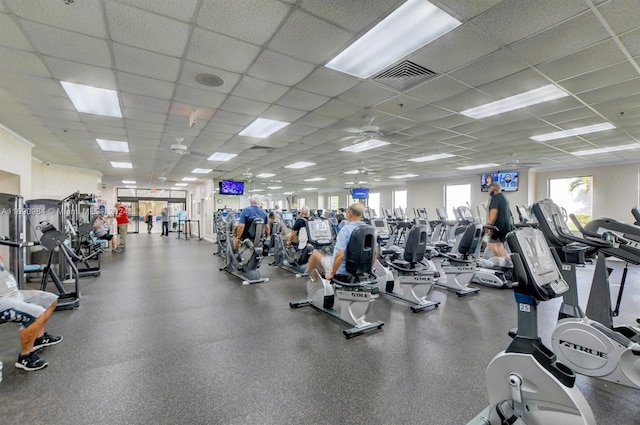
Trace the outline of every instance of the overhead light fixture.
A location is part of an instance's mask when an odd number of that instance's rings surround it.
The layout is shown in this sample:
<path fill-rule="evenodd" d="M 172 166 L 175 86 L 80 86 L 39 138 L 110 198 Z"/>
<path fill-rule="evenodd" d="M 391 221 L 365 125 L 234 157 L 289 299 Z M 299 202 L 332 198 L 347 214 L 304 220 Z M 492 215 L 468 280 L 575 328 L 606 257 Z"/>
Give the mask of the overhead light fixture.
<path fill-rule="evenodd" d="M 116 141 L 101 139 L 96 139 L 98 144 L 103 151 L 125 152 L 129 152 L 129 147 L 127 142 L 123 141 Z"/>
<path fill-rule="evenodd" d="M 598 124 L 580 127 L 568 130 L 559 131 L 535 136 L 530 137 L 530 139 L 540 142 L 575 136 L 587 134 L 613 129 L 617 128 L 613 124 L 609 123 L 602 123 Z"/>
<path fill-rule="evenodd" d="M 265 190 L 263 189 L 253 189 L 251 190 L 247 191 L 249 192 L 262 192 Z"/>
<path fill-rule="evenodd" d="M 175 183 L 175 186 L 182 187 L 188 186 L 188 183 Z"/>
<path fill-rule="evenodd" d="M 345 171 L 344 174 L 358 174 L 361 172 L 358 170 L 352 170 L 348 171 Z"/>
<path fill-rule="evenodd" d="M 210 169 L 196 168 L 193 171 L 192 169 L 192 173 L 197 174 L 205 174 L 209 173 L 214 170 Z"/>
<path fill-rule="evenodd" d="M 122 115 L 116 91 L 107 89 L 104 89 L 61 81 L 63 87 L 78 112 L 104 116 L 121 118 Z"/>
<path fill-rule="evenodd" d="M 479 119 L 515 110 L 568 96 L 570 95 L 556 86 L 552 84 L 512 96 L 483 105 L 459 112 L 462 114 L 475 119 Z"/>
<path fill-rule="evenodd" d="M 313 178 L 306 179 L 303 181 L 308 182 L 313 182 L 322 181 L 326 180 L 326 178 L 320 177 L 315 177 Z"/>
<path fill-rule="evenodd" d="M 182 180 L 183 181 L 191 182 L 196 181 L 197 181 L 197 178 L 193 177 L 183 177 Z"/>
<path fill-rule="evenodd" d="M 133 168 L 132 165 L 132 163 L 128 162 L 118 162 L 110 161 L 112 167 L 117 168 Z"/>
<path fill-rule="evenodd" d="M 284 187 L 282 186 L 268 186 L 267 188 L 271 190 L 274 190 L 281 189 Z"/>
<path fill-rule="evenodd" d="M 125 185 L 125 188 L 131 189 L 135 189 L 138 187 L 134 185 Z"/>
<path fill-rule="evenodd" d="M 136 181 L 130 180 L 122 180 L 122 183 L 125 184 L 130 184 L 132 185 L 136 184 Z"/>
<path fill-rule="evenodd" d="M 298 162 L 294 163 L 284 167 L 285 168 L 296 169 L 300 169 L 315 165 L 316 165 L 316 163 L 308 162 Z"/>
<path fill-rule="evenodd" d="M 390 144 L 391 143 L 383 141 L 376 139 L 370 139 L 363 142 L 340 149 L 340 151 L 351 152 L 358 153 Z"/>
<path fill-rule="evenodd" d="M 290 123 L 267 119 L 262 118 L 258 118 L 252 123 L 244 129 L 238 134 L 241 136 L 245 136 L 259 138 L 266 138 L 283 128 L 290 124 Z"/>
<path fill-rule="evenodd" d="M 210 156 L 210 157 L 206 159 L 209 161 L 216 161 L 223 162 L 228 161 L 233 158 L 237 156 L 237 154 L 225 153 L 220 152 L 216 152 Z"/>
<path fill-rule="evenodd" d="M 424 46 L 460 25 L 459 21 L 426 0 L 408 0 L 333 59 L 325 65 L 329 68 L 364 79 L 368 78 L 374 74 Z"/>
<path fill-rule="evenodd" d="M 631 144 L 615 146 L 585 150 L 574 152 L 570 153 L 577 156 L 583 156 L 615 152 L 640 148 L 640 144 L 635 143 Z"/>
<path fill-rule="evenodd" d="M 436 154 L 424 156 L 416 158 L 409 159 L 409 161 L 416 162 L 424 162 L 431 161 L 453 157 L 455 157 L 456 156 L 452 154 L 443 153 L 439 154 Z"/>
<path fill-rule="evenodd" d="M 261 173 L 256 175 L 257 178 L 268 178 L 276 176 L 276 174 L 270 173 Z"/>
<path fill-rule="evenodd" d="M 295 193 L 296 192 L 283 192 L 284 195 L 291 195 Z"/>
<path fill-rule="evenodd" d="M 499 166 L 499 164 L 493 163 L 484 163 L 486 164 L 481 164 L 471 165 L 467 166 L 457 167 L 458 170 L 470 170 L 486 168 L 494 167 Z"/>
<path fill-rule="evenodd" d="M 306 188 L 304 188 L 301 190 L 307 191 L 311 191 L 318 190 L 318 188 L 310 187 Z"/>
<path fill-rule="evenodd" d="M 398 175 L 390 176 L 390 178 L 395 179 L 403 179 L 408 178 L 417 177 L 420 175 L 414 174 L 405 174 L 401 175 Z M 361 181 L 360 183 L 362 183 Z"/>

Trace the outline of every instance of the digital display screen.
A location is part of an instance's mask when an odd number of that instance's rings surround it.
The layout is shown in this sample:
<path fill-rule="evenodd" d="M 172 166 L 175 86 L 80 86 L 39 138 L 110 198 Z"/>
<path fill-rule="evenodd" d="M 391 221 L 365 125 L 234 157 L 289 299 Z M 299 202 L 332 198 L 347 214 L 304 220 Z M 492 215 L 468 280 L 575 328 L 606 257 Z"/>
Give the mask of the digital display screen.
<path fill-rule="evenodd" d="M 518 190 L 518 171 L 509 171 L 503 172 L 489 173 L 481 174 L 481 192 L 488 192 L 489 185 L 493 182 L 498 182 L 502 185 L 502 190 L 506 192 Z"/>
<path fill-rule="evenodd" d="M 367 188 L 353 188 L 351 192 L 352 192 L 352 195 L 353 199 L 368 199 L 369 195 L 369 189 Z"/>
<path fill-rule="evenodd" d="M 226 180 L 220 181 L 220 195 L 244 195 L 244 182 L 238 181 Z"/>

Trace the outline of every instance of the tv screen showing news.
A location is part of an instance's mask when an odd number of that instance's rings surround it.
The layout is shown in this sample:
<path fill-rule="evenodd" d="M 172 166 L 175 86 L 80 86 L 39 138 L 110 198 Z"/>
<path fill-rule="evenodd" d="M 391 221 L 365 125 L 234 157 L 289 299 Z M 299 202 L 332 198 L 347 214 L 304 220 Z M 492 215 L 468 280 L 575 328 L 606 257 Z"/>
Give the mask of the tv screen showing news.
<path fill-rule="evenodd" d="M 244 182 L 238 181 L 226 180 L 220 181 L 220 195 L 244 195 Z"/>
<path fill-rule="evenodd" d="M 352 198 L 355 199 L 368 199 L 369 195 L 369 189 L 367 188 L 353 188 L 352 191 Z"/>
<path fill-rule="evenodd" d="M 518 171 L 514 171 L 500 172 L 502 171 L 494 173 L 486 173 L 481 175 L 481 192 L 488 192 L 489 185 L 493 182 L 496 181 L 500 183 L 502 187 L 503 191 L 507 192 L 512 191 L 518 191 Z"/>

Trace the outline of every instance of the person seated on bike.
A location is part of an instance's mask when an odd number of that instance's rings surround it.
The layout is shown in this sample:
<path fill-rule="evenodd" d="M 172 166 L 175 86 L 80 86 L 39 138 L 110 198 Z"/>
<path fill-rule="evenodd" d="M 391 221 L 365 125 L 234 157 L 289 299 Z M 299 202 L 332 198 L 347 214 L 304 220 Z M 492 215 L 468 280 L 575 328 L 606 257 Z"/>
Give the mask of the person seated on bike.
<path fill-rule="evenodd" d="M 263 219 L 265 223 L 265 237 L 270 238 L 270 227 L 268 223 L 268 216 L 265 210 L 259 207 L 260 199 L 259 195 L 255 194 L 250 197 L 250 206 L 243 209 L 240 216 L 239 222 L 237 226 L 235 240 L 235 248 L 237 249 L 240 243 L 240 241 L 249 237 L 249 230 L 254 219 Z"/>
<path fill-rule="evenodd" d="M 324 273 L 325 279 L 331 279 L 336 277 L 340 280 L 348 280 L 351 276 L 346 270 L 346 251 L 353 232 L 358 226 L 367 225 L 362 220 L 364 209 L 363 205 L 359 203 L 354 203 L 347 209 L 346 216 L 346 223 L 340 230 L 337 236 L 335 245 L 333 255 L 328 254 L 323 251 L 316 250 L 309 259 L 307 270 L 308 273 L 315 269 L 322 275 Z M 374 262 L 376 256 L 374 253 Z"/>
<path fill-rule="evenodd" d="M 38 290 L 19 290 L 15 278 L 4 266 L 0 260 L 0 324 L 7 322 L 14 322 L 19 323 L 21 347 L 21 352 L 15 364 L 16 368 L 28 371 L 35 371 L 45 367 L 49 364 L 37 355 L 36 351 L 48 346 L 55 345 L 62 341 L 63 337 L 49 335 L 45 330 L 47 323 L 57 304 L 58 296 L 52 293 Z"/>
<path fill-rule="evenodd" d="M 288 247 L 293 245 L 293 243 L 297 237 L 298 242 L 296 250 L 302 250 L 306 247 L 308 240 L 307 232 L 306 231 L 307 221 L 309 217 L 309 207 L 303 206 L 300 211 L 300 214 L 293 226 L 292 230 L 288 238 L 287 245 Z"/>

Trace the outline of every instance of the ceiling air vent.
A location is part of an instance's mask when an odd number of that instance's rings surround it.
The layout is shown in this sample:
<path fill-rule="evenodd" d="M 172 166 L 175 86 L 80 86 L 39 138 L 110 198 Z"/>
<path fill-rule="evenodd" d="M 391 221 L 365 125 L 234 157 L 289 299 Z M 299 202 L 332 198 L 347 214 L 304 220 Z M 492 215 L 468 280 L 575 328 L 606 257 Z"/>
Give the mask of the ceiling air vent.
<path fill-rule="evenodd" d="M 384 71 L 373 78 L 373 80 L 381 84 L 395 89 L 400 91 L 404 91 L 418 84 L 434 77 L 437 75 L 435 72 L 421 66 L 410 61 L 404 61 Z"/>
<path fill-rule="evenodd" d="M 275 148 L 272 147 L 255 145 L 248 149 L 251 150 L 261 150 L 270 152 L 271 151 L 275 149 Z"/>

